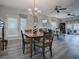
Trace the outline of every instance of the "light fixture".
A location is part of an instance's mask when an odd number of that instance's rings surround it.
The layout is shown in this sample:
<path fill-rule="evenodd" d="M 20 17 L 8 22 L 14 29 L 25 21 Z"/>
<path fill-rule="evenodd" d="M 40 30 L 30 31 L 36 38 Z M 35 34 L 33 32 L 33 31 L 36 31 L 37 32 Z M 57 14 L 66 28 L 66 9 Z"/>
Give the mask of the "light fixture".
<path fill-rule="evenodd" d="M 33 10 L 30 8 L 27 10 L 30 12 Z"/>
<path fill-rule="evenodd" d="M 36 7 L 36 1 L 34 0 L 33 5 L 33 9 L 31 8 L 28 9 L 29 14 L 36 15 L 42 12 L 41 11 L 40 9 Z"/>
<path fill-rule="evenodd" d="M 35 11 L 39 10 L 37 9 L 39 8 L 34 8 Z"/>
<path fill-rule="evenodd" d="M 33 16 L 34 22 L 35 27 L 36 25 L 37 23 L 38 25 L 38 18 L 37 14 L 38 16 L 41 12 L 41 10 L 40 9 L 36 7 L 36 3 L 35 0 L 32 1 L 34 1 L 33 4 L 33 9 L 31 8 L 28 9 L 28 13 Z"/>
<path fill-rule="evenodd" d="M 38 10 L 38 13 L 41 13 L 41 10 Z"/>
<path fill-rule="evenodd" d="M 34 10 L 30 8 L 28 10 L 29 14 L 36 14 L 34 15 L 41 13 L 41 9 L 40 11 L 39 8 L 34 8 Z"/>

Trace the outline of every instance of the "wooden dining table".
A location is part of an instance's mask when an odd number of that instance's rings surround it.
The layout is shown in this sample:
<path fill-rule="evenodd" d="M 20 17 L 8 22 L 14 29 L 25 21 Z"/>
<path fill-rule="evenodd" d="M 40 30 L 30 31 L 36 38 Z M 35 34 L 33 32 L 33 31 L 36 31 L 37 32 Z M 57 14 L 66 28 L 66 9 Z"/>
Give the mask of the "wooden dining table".
<path fill-rule="evenodd" d="M 32 43 L 33 39 L 37 38 L 42 38 L 43 36 L 43 32 L 35 32 L 35 33 L 31 31 L 32 32 L 25 32 L 24 35 L 27 36 L 30 40 L 30 56 L 32 59 Z M 38 40 L 40 39 L 36 39 Z"/>

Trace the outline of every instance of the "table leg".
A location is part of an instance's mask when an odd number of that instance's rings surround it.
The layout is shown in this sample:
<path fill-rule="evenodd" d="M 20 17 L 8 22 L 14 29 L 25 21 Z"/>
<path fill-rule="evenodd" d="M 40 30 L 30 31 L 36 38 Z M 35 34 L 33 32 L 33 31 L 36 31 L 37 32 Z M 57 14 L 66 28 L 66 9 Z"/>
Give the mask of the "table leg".
<path fill-rule="evenodd" d="M 31 59 L 32 59 L 32 38 L 30 41 L 30 52 L 31 54 L 30 53 Z"/>

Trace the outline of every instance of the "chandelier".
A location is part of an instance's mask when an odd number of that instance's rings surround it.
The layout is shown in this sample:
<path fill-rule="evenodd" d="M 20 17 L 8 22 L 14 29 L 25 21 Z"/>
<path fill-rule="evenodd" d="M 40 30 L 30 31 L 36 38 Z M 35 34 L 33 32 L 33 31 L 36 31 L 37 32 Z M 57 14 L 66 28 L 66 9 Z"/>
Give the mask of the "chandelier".
<path fill-rule="evenodd" d="M 36 15 L 42 12 L 41 11 L 39 8 L 36 8 L 36 1 L 34 0 L 33 5 L 33 9 L 31 8 L 28 9 L 29 14 Z"/>
<path fill-rule="evenodd" d="M 29 14 L 33 14 L 36 15 L 42 12 L 41 11 L 39 8 L 35 8 L 33 9 L 29 8 L 29 10 L 28 8 Z"/>
<path fill-rule="evenodd" d="M 34 26 L 37 26 L 38 22 L 38 16 L 37 15 L 41 13 L 41 10 L 38 8 L 36 8 L 36 2 L 37 1 L 33 0 L 34 1 L 33 4 L 33 9 L 31 8 L 28 9 L 28 13 L 32 15 L 34 20 Z"/>

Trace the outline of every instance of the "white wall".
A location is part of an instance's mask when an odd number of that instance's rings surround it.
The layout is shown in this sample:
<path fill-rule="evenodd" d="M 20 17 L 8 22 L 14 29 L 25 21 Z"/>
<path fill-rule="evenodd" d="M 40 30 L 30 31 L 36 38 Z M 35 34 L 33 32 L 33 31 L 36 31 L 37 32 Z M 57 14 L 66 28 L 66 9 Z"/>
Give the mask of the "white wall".
<path fill-rule="evenodd" d="M 58 26 L 60 22 L 58 18 L 48 16 L 44 15 L 42 15 L 38 17 L 39 21 L 38 19 L 39 22 L 38 25 L 39 23 L 38 27 L 41 28 L 45 27 L 53 30 L 56 28 L 60 27 Z M 48 26 L 43 26 L 42 20 L 48 20 L 47 25 Z M 52 24 L 53 24 L 53 25 L 52 26 Z"/>
<path fill-rule="evenodd" d="M 27 18 L 29 19 L 27 20 L 32 22 L 33 21 L 32 17 L 29 16 L 28 15 L 27 12 L 27 10 L 23 10 L 14 8 L 8 7 L 0 6 L 0 17 L 17 17 L 15 18 L 19 19 L 19 14 L 23 14 L 28 16 L 29 17 Z M 32 25 L 32 23 L 28 22 L 28 25 L 27 23 L 28 27 Z"/>
<path fill-rule="evenodd" d="M 50 21 L 50 22 L 52 26 L 51 25 L 52 30 L 57 30 L 55 29 L 60 27 L 59 26 L 60 20 L 58 18 L 52 17 Z"/>
<path fill-rule="evenodd" d="M 4 19 L 5 25 L 5 38 L 7 38 L 6 34 L 7 36 L 7 23 L 8 17 L 12 17 L 17 18 L 18 22 L 17 24 L 18 26 L 18 34 L 17 32 L 18 36 L 20 34 L 19 31 L 20 33 L 19 21 L 20 19 L 19 14 L 21 14 L 27 15 L 27 20 L 27 28 L 32 28 L 33 22 L 33 21 L 32 17 L 28 15 L 27 14 L 27 11 L 25 10 L 18 9 L 9 7 L 1 6 L 0 7 L 0 17 Z"/>
<path fill-rule="evenodd" d="M 5 32 L 5 36 L 7 32 L 7 21 L 8 17 L 12 17 L 17 18 L 18 22 L 18 33 L 17 32 L 18 36 L 20 34 L 20 30 L 19 29 L 20 29 L 19 22 L 20 24 L 20 19 L 19 14 L 23 14 L 27 16 L 27 27 L 28 29 L 32 29 L 34 25 L 34 20 L 32 15 L 28 14 L 27 15 L 27 10 L 18 9 L 9 7 L 0 6 L 0 18 L 1 16 L 4 20 L 5 24 L 5 29 L 6 27 Z M 38 23 L 37 24 L 38 28 L 44 27 L 42 23 L 42 20 L 46 19 L 49 20 L 48 23 L 49 24 L 48 28 L 51 28 L 52 24 L 51 26 L 50 22 L 54 22 L 52 21 L 53 19 L 55 23 L 56 22 L 55 26 L 56 24 L 57 28 L 58 26 L 59 21 L 56 21 L 59 19 L 51 17 L 50 17 L 43 15 L 39 16 L 38 14 Z M 4 37 L 7 38 L 7 36 Z"/>

